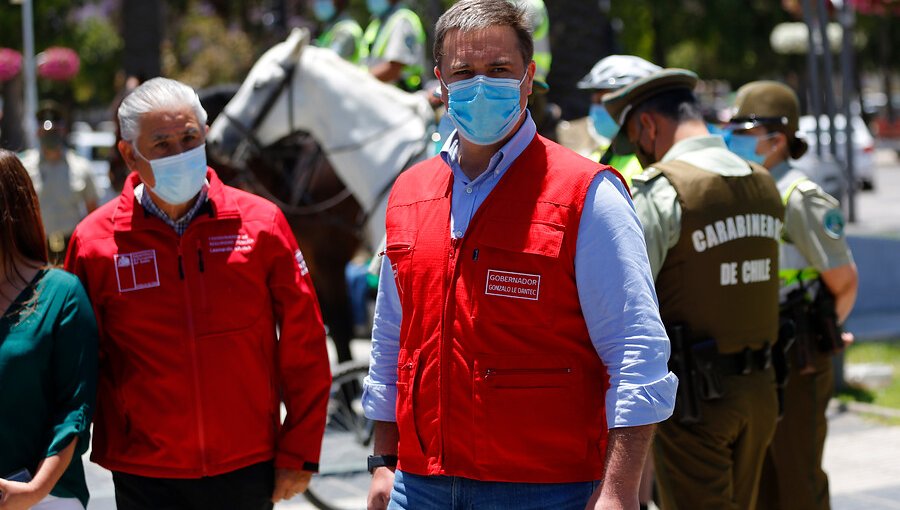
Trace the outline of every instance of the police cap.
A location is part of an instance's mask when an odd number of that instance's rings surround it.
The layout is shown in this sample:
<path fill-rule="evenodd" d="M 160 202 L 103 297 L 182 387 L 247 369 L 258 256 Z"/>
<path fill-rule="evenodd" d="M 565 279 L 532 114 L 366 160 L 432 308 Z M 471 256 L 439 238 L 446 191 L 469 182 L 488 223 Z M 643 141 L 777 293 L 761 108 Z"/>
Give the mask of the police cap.
<path fill-rule="evenodd" d="M 627 138 L 625 127 L 629 114 L 638 106 L 649 99 L 664 92 L 681 89 L 692 91 L 698 82 L 697 74 L 689 70 L 673 68 L 668 68 L 649 75 L 604 96 L 603 101 L 604 107 L 621 128 L 612 143 L 612 147 L 616 154 L 628 154 L 633 152 L 633 147 Z"/>
<path fill-rule="evenodd" d="M 798 131 L 799 103 L 797 96 L 793 90 L 784 84 L 774 81 L 754 81 L 743 86 L 737 91 L 735 103 L 736 112 L 729 125 L 734 129 L 748 129 L 761 125 L 772 127 L 781 127 L 788 134 L 792 136 Z"/>

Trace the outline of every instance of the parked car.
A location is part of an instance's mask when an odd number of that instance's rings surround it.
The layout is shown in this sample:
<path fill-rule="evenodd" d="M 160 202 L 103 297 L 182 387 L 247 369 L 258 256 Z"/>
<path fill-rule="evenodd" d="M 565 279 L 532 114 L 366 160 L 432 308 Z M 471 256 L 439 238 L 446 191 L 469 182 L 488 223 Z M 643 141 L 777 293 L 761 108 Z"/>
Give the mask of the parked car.
<path fill-rule="evenodd" d="M 822 158 L 817 157 L 816 151 L 817 141 L 815 133 L 815 117 L 810 115 L 799 117 L 799 130 L 809 145 L 809 149 L 805 155 L 797 161 L 797 166 L 803 169 L 829 193 L 828 188 L 837 185 L 836 179 L 843 180 L 844 191 L 847 181 L 843 163 L 846 159 L 845 117 L 840 113 L 834 116 L 837 144 L 836 148 L 837 162 L 831 153 L 831 139 L 829 131 L 829 121 L 827 116 L 821 115 L 819 124 L 822 147 Z M 870 190 L 874 188 L 875 161 L 874 154 L 874 139 L 862 118 L 858 115 L 851 115 L 851 122 L 853 142 L 853 157 L 855 184 L 857 189 Z M 843 194 L 834 196 L 840 198 Z"/>
<path fill-rule="evenodd" d="M 90 161 L 95 185 L 102 202 L 108 200 L 109 196 L 108 190 L 110 189 L 109 172 L 110 167 L 109 157 L 116 142 L 115 134 L 107 131 L 95 131 L 83 129 L 78 129 L 71 132 L 69 136 L 69 145 L 76 153 Z"/>

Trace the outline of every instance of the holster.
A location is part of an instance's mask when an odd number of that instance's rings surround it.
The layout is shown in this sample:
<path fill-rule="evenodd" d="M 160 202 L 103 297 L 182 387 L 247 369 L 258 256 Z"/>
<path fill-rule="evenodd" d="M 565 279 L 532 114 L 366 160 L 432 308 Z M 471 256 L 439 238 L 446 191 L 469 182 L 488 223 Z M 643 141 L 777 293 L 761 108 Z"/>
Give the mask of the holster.
<path fill-rule="evenodd" d="M 780 307 L 780 324 L 791 323 L 793 326 L 793 344 L 794 362 L 801 373 L 810 373 L 814 371 L 813 361 L 815 353 L 818 349 L 812 331 L 810 317 L 810 305 L 807 299 L 806 287 L 800 286 L 789 293 L 786 300 Z M 784 350 L 791 347 L 789 344 Z"/>
<path fill-rule="evenodd" d="M 688 425 L 699 423 L 701 419 L 695 371 L 692 360 L 692 351 L 686 344 L 687 337 L 685 327 L 680 325 L 666 326 L 671 345 L 671 354 L 669 362 L 669 368 L 679 379 L 676 396 L 675 417 L 680 423 Z"/>
<path fill-rule="evenodd" d="M 838 323 L 835 298 L 824 283 L 820 281 L 816 294 L 810 306 L 810 321 L 818 350 L 829 355 L 842 351 L 844 347 L 842 336 L 842 330 Z"/>

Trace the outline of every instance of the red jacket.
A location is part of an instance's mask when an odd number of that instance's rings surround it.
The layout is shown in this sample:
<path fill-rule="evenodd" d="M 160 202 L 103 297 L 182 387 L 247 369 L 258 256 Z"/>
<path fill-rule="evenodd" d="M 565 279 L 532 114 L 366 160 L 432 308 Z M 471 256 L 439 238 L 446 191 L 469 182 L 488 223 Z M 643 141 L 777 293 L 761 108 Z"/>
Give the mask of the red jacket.
<path fill-rule="evenodd" d="M 608 386 L 607 372 L 590 340 L 577 293 L 574 259 L 578 229 L 586 191 L 602 167 L 537 136 L 509 169 L 477 211 L 461 241 L 449 238 L 452 172 L 438 156 L 402 174 L 394 186 L 387 211 L 387 253 L 393 265 L 402 308 L 397 388 L 400 469 L 420 475 L 454 475 L 486 481 L 554 483 L 596 480 L 602 477 L 606 445 L 605 392 Z"/>
<path fill-rule="evenodd" d="M 140 182 L 136 173 L 130 176 L 120 197 L 94 212 L 75 228 L 65 266 L 82 280 L 92 302 L 100 330 L 100 370 L 92 460 L 111 470 L 152 477 L 189 478 L 217 475 L 274 458 L 277 467 L 314 470 L 318 462 L 330 384 L 330 372 L 323 324 L 311 281 L 293 235 L 282 213 L 266 200 L 222 184 L 210 168 L 208 201 L 180 238 L 166 223 L 145 211 L 134 198 L 134 187 Z M 281 399 L 288 410 L 283 424 L 279 425 Z"/>

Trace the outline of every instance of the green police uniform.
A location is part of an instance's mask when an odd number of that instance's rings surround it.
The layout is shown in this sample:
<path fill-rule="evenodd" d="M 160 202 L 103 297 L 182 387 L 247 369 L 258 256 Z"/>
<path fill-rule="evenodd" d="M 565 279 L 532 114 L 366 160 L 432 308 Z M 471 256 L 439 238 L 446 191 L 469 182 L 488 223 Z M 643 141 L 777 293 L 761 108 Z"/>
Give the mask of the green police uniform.
<path fill-rule="evenodd" d="M 828 510 L 830 506 L 827 475 L 822 468 L 822 458 L 827 430 L 826 410 L 833 390 L 833 375 L 832 356 L 814 350 L 809 369 L 802 372 L 792 350 L 788 353 L 791 364 L 784 396 L 784 414 L 777 427 L 774 439 L 767 452 L 760 487 L 758 510 L 792 509 Z M 854 263 L 843 232 L 843 217 L 838 202 L 788 163 L 784 162 L 770 169 L 786 205 L 784 236 L 781 253 L 782 299 L 804 279 L 804 285 L 813 288 L 820 283 L 817 278 L 820 272 Z"/>
<path fill-rule="evenodd" d="M 661 507 L 667 509 L 723 508 L 750 508 L 754 504 L 765 448 L 774 433 L 777 411 L 774 375 L 770 368 L 752 370 L 749 374 L 724 373 L 722 398 L 699 402 L 700 423 L 684 424 L 671 418 L 659 426 L 654 448 L 656 474 L 660 489 Z M 683 240 L 683 198 L 670 179 L 652 166 L 648 171 L 633 178 L 634 205 L 644 227 L 652 271 L 657 281 L 661 310 L 665 315 L 667 287 L 674 285 L 672 277 L 663 282 L 660 277 L 671 253 Z M 747 163 L 728 152 L 720 137 L 711 136 L 687 139 L 675 144 L 662 159 L 663 164 L 673 161 L 686 162 L 728 180 L 750 176 L 751 171 Z M 689 296 L 708 315 L 715 315 L 712 305 L 701 296 Z M 774 332 L 754 338 L 774 343 Z M 746 346 L 757 351 L 764 346 Z M 735 315 L 741 315 L 740 309 L 733 308 Z"/>
<path fill-rule="evenodd" d="M 369 68 L 386 61 L 404 63 L 397 86 L 407 91 L 415 91 L 421 89 L 424 73 L 424 48 L 426 40 L 426 34 L 420 19 L 415 12 L 399 4 L 390 8 L 382 17 L 373 19 L 367 27 L 363 37 L 366 50 L 363 56 Z"/>
<path fill-rule="evenodd" d="M 323 30 L 316 42 L 317 46 L 321 47 L 330 48 L 347 61 L 356 64 L 360 63 L 364 51 L 362 27 L 353 18 L 346 14 L 341 14 L 336 20 Z"/>
<path fill-rule="evenodd" d="M 670 366 L 680 376 L 675 415 L 658 426 L 653 448 L 661 508 L 668 510 L 719 508 L 739 509 L 755 508 L 758 484 L 766 448 L 774 433 L 777 414 L 777 403 L 774 372 L 767 358 L 778 336 L 778 247 L 784 210 L 775 182 L 762 167 L 753 167 L 729 151 L 720 136 L 699 136 L 677 141 L 658 162 L 632 179 L 634 207 L 643 225 L 662 315 L 673 345 Z M 604 97 L 604 106 L 622 128 L 612 143 L 618 154 L 635 151 L 626 136 L 629 114 L 643 102 L 662 93 L 680 89 L 692 90 L 698 77 L 686 70 L 667 69 L 636 81 Z"/>

